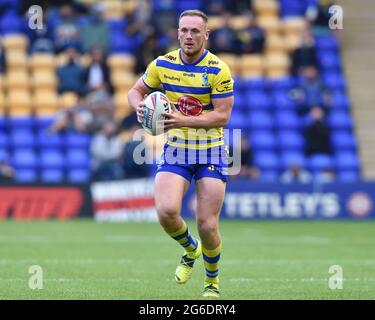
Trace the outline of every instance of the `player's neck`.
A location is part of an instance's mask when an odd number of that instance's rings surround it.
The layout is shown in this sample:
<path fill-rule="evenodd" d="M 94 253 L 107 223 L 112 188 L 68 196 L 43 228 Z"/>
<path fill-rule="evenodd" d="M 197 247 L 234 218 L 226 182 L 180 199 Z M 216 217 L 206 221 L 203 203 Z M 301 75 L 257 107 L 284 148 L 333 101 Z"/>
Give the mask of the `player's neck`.
<path fill-rule="evenodd" d="M 181 55 L 183 62 L 189 64 L 193 64 L 197 62 L 202 56 L 204 53 L 206 49 L 203 47 L 196 55 L 192 56 L 187 56 L 181 49 Z"/>

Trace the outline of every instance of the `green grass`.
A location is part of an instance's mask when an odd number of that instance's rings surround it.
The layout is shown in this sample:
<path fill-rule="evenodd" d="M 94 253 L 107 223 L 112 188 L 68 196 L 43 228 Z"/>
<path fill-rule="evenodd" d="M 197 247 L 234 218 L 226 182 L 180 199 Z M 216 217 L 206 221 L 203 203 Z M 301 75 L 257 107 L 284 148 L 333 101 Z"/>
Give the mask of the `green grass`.
<path fill-rule="evenodd" d="M 174 271 L 182 252 L 179 246 L 166 235 L 158 224 L 148 223 L 101 224 L 86 219 L 66 222 L 23 222 L 5 221 L 0 223 L 0 299 L 201 299 L 204 271 L 202 259 L 197 262 L 192 279 L 185 285 L 177 285 L 173 280 Z M 375 299 L 375 222 L 332 221 L 328 222 L 286 222 L 222 221 L 220 227 L 223 239 L 223 252 L 220 267 L 222 299 Z M 328 289 L 329 267 L 336 264 L 342 266 L 344 278 L 342 291 Z M 31 265 L 40 265 L 43 269 L 43 290 L 31 290 L 28 285 L 30 275 L 27 271 Z M 193 220 L 189 225 L 196 235 Z"/>

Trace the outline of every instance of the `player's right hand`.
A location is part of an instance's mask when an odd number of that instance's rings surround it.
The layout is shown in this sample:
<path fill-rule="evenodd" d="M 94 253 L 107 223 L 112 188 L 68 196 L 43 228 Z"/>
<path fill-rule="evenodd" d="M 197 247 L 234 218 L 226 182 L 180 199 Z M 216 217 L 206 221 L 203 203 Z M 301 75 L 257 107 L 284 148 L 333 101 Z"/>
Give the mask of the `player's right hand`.
<path fill-rule="evenodd" d="M 145 105 L 143 101 L 139 103 L 136 107 L 137 121 L 142 124 L 143 123 L 144 111 Z"/>

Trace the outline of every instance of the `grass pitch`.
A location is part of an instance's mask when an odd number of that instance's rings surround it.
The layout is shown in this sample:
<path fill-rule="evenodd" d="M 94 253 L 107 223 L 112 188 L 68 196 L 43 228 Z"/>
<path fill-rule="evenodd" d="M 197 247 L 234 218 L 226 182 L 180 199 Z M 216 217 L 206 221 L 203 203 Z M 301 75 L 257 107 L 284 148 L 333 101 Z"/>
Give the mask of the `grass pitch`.
<path fill-rule="evenodd" d="M 174 272 L 182 252 L 179 246 L 164 233 L 158 224 L 146 223 L 101 224 L 90 220 L 75 220 L 66 222 L 23 222 L 5 221 L 0 223 L 0 299 L 202 299 L 204 272 L 202 258 L 196 264 L 192 279 L 186 285 L 177 285 L 174 281 Z M 300 222 L 221 221 L 220 228 L 223 240 L 223 250 L 220 268 L 222 299 L 375 299 L 375 222 L 360 222 L 338 221 L 320 222 L 312 221 Z M 28 268 L 33 265 L 40 265 L 43 271 L 43 289 L 30 290 Z M 330 276 L 329 269 L 331 265 L 340 265 L 343 270 L 343 289 L 330 290 L 328 285 Z M 189 221 L 190 228 L 196 236 L 194 221 Z"/>

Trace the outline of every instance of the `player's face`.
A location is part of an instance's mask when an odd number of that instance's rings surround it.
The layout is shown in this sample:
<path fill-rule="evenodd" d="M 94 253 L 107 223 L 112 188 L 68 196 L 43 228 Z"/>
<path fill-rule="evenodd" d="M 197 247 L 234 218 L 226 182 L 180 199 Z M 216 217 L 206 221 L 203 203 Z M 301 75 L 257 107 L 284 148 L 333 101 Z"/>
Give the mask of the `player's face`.
<path fill-rule="evenodd" d="M 182 51 L 188 56 L 192 56 L 197 55 L 201 51 L 204 46 L 204 44 L 208 39 L 209 32 L 206 25 L 204 21 L 201 17 L 197 16 L 185 16 L 180 19 L 178 33 L 178 37 Z"/>

